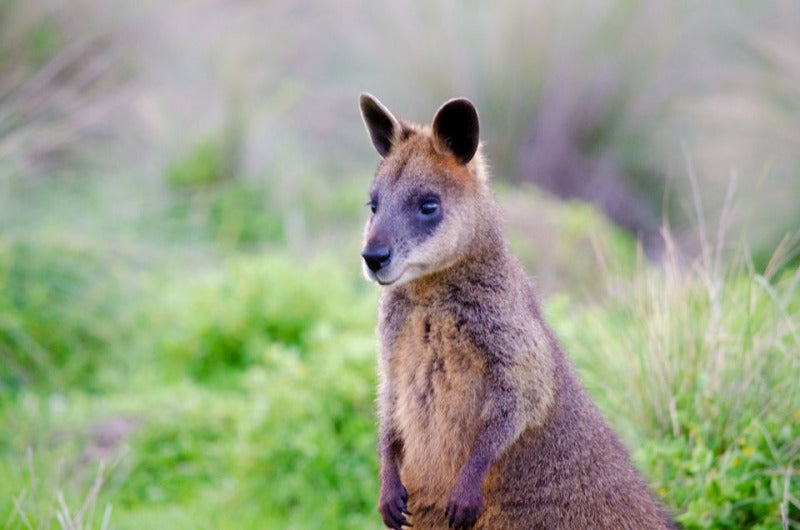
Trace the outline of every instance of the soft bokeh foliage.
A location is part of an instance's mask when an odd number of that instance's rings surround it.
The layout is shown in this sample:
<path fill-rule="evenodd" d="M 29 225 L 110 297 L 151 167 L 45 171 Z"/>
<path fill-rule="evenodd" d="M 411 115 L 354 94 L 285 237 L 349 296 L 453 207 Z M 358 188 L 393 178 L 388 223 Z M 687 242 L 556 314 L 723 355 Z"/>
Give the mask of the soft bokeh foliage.
<path fill-rule="evenodd" d="M 546 313 L 587 387 L 630 448 L 639 467 L 685 528 L 800 528 L 800 276 L 798 272 L 800 132 L 800 4 L 792 0 L 758 2 L 639 0 L 477 3 L 448 0 L 391 3 L 264 1 L 0 0 L 0 523 L 5 528 L 378 528 L 374 406 L 376 289 L 359 278 L 359 243 L 369 179 L 376 161 L 357 112 L 357 94 L 368 89 L 404 118 L 426 123 L 442 100 L 461 94 L 475 101 L 509 240 L 545 298 Z"/>

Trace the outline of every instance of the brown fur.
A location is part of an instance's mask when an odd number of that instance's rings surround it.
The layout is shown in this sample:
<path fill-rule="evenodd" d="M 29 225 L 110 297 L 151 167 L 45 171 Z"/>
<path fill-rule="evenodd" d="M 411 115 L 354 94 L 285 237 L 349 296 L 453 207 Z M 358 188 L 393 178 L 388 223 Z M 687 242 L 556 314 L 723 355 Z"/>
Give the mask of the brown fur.
<path fill-rule="evenodd" d="M 394 124 L 372 185 L 378 208 L 366 227 L 365 246 L 389 241 L 393 258 L 386 271 L 367 275 L 389 285 L 383 291 L 379 309 L 379 427 L 382 489 L 380 507 L 388 526 L 412 523 L 417 530 L 448 528 L 448 517 L 456 526 L 488 529 L 537 528 L 673 528 L 673 524 L 631 464 L 626 451 L 584 392 L 548 326 L 544 323 L 532 287 L 501 236 L 501 224 L 480 152 L 463 164 L 448 149 L 448 138 L 440 138 L 431 129 L 408 125 L 389 115 Z M 440 195 L 443 218 L 431 235 L 419 238 L 402 236 L 407 218 L 398 204 L 414 189 L 434 190 Z M 409 494 L 401 523 L 386 515 L 404 490 Z"/>

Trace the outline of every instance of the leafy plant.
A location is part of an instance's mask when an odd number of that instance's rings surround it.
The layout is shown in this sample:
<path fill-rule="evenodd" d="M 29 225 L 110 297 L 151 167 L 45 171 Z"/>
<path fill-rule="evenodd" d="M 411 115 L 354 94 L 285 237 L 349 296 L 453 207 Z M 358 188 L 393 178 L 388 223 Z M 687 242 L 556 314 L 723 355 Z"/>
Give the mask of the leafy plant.
<path fill-rule="evenodd" d="M 58 241 L 31 243 L 22 240 L 0 239 L 0 361 L 0 391 L 14 389 L 25 383 L 45 384 L 55 388 L 62 388 L 80 381 L 84 384 L 91 384 L 93 374 L 105 353 L 105 348 L 125 332 L 123 315 L 125 307 L 119 282 L 109 262 L 89 250 Z"/>

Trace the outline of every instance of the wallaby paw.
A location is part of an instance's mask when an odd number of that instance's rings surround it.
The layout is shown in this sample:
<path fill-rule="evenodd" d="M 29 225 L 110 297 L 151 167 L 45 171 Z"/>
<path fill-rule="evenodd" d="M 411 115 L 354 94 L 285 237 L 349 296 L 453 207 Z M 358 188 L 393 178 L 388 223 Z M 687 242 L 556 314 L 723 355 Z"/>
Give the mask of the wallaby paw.
<path fill-rule="evenodd" d="M 401 530 L 403 526 L 412 527 L 404 515 L 411 515 L 407 507 L 408 494 L 406 489 L 400 482 L 390 487 L 382 487 L 378 506 L 384 522 L 387 527 L 396 530 Z"/>
<path fill-rule="evenodd" d="M 455 530 L 468 529 L 474 526 L 483 509 L 483 495 L 480 488 L 462 488 L 453 492 L 447 504 L 445 513 L 450 527 Z"/>

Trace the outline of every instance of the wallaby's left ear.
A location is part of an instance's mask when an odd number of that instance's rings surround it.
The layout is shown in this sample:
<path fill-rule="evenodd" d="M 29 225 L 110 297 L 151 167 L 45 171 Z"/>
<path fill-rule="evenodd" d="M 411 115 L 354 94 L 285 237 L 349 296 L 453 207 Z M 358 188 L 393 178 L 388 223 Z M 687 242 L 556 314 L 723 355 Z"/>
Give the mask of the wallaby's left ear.
<path fill-rule="evenodd" d="M 461 164 L 467 164 L 473 157 L 477 150 L 479 142 L 479 121 L 477 111 L 471 102 L 464 98 L 450 99 L 438 109 L 434 117 L 432 127 L 437 144 L 453 153 Z"/>

